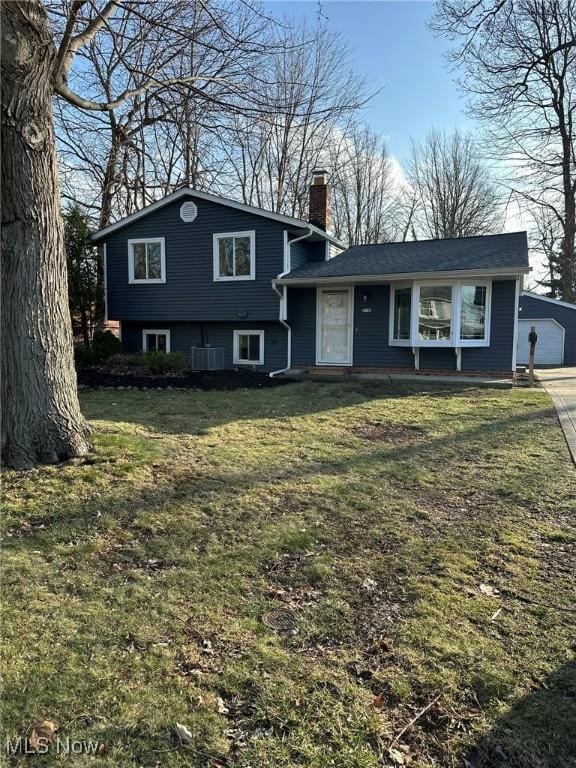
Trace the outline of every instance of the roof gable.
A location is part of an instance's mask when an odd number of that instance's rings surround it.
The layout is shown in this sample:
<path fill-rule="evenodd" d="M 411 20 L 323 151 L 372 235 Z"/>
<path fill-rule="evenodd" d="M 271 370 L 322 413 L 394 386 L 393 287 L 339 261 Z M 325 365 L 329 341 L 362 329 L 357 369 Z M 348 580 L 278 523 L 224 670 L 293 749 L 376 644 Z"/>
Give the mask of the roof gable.
<path fill-rule="evenodd" d="M 318 239 L 326 240 L 345 249 L 345 245 L 332 236 L 308 222 L 265 210 L 226 198 L 195 190 L 187 187 L 183 187 L 138 211 L 92 234 L 92 240 L 96 242 L 104 239 L 118 230 L 127 226 L 182 198 L 197 198 L 240 210 L 248 213 L 277 221 L 287 227 L 301 230 L 308 229 L 311 235 Z"/>

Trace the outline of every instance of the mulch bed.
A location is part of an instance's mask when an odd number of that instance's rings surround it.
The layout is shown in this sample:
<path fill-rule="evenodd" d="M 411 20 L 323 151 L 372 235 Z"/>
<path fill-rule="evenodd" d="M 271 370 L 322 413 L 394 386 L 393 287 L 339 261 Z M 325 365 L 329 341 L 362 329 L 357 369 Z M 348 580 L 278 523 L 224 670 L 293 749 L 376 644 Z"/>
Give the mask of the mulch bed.
<path fill-rule="evenodd" d="M 178 390 L 182 389 L 213 390 L 228 390 L 265 388 L 281 386 L 293 382 L 287 378 L 270 378 L 267 374 L 245 370 L 189 371 L 176 375 L 168 375 L 164 376 L 123 373 L 113 373 L 100 367 L 93 367 L 79 371 L 77 375 L 79 389 L 105 388 L 151 390 L 166 389 Z"/>

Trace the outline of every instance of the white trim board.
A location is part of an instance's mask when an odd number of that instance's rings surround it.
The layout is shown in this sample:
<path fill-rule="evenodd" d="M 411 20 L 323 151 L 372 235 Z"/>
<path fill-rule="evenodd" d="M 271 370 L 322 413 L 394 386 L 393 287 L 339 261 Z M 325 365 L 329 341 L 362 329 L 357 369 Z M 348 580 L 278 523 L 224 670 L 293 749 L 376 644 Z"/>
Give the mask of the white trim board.
<path fill-rule="evenodd" d="M 512 370 L 515 374 L 517 366 L 517 352 L 519 328 L 519 301 L 521 292 L 520 289 L 520 279 L 517 279 L 515 286 L 515 295 L 514 304 L 515 308 L 514 313 L 513 346 L 512 359 Z"/>
<path fill-rule="evenodd" d="M 132 214 L 98 231 L 92 235 L 92 240 L 97 241 L 108 236 L 119 229 L 124 227 L 184 197 L 190 197 L 215 203 L 277 221 L 284 224 L 297 229 L 309 228 L 313 233 L 343 249 L 347 248 L 343 243 L 319 228 L 305 221 L 275 213 L 219 196 L 184 187 Z"/>
<path fill-rule="evenodd" d="M 516 279 L 522 274 L 526 274 L 530 271 L 530 267 L 513 269 L 505 268 L 478 269 L 430 272 L 392 273 L 368 275 L 364 274 L 330 277 L 326 277 L 276 278 L 275 283 L 296 286 L 327 286 L 341 284 L 345 286 L 364 284 L 390 283 L 398 281 L 415 280 L 426 280 L 437 281 L 447 279 L 455 280 L 462 279 L 508 279 L 512 280 Z"/>
<path fill-rule="evenodd" d="M 525 296 L 531 298 L 547 302 L 555 306 L 565 307 L 569 309 L 576 310 L 576 304 L 574 304 L 538 294 L 533 293 L 528 291 L 522 291 L 520 296 Z"/>

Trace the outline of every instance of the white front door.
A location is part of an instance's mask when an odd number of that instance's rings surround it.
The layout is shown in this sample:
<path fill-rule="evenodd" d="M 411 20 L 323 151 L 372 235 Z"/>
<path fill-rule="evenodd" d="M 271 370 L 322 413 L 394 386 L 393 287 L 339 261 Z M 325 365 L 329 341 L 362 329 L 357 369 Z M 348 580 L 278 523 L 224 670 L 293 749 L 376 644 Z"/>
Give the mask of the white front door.
<path fill-rule="evenodd" d="M 352 288 L 319 288 L 317 294 L 317 347 L 316 360 L 317 364 L 346 365 L 352 365 L 352 323 L 353 319 Z"/>

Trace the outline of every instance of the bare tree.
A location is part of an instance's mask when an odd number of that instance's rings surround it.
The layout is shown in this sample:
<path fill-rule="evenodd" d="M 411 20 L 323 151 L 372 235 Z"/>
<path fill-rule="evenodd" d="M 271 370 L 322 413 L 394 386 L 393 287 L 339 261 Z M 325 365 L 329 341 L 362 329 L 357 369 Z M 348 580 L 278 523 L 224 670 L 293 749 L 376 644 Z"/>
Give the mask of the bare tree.
<path fill-rule="evenodd" d="M 412 142 L 408 173 L 409 181 L 413 188 L 417 206 L 415 216 L 416 230 L 423 236 L 433 238 L 452 238 L 493 232 L 501 229 L 501 211 L 497 191 L 486 168 L 479 159 L 472 139 L 456 130 L 451 136 L 432 130 L 421 144 Z"/>
<path fill-rule="evenodd" d="M 560 269 L 563 245 L 563 230 L 556 216 L 548 208 L 540 207 L 535 210 L 533 218 L 534 225 L 530 234 L 531 249 L 542 258 L 545 269 L 545 274 L 543 278 L 536 281 L 537 286 L 545 288 L 549 296 L 556 298 L 561 298 L 562 283 Z"/>
<path fill-rule="evenodd" d="M 161 0 L 145 4 L 115 0 L 76 0 L 44 5 L 40 0 L 2 3 L 2 115 L 3 129 L 2 178 L 3 205 L 2 320 L 5 342 L 2 346 L 2 394 L 3 398 L 2 451 L 5 464 L 21 469 L 39 462 L 56 462 L 89 451 L 87 427 L 80 412 L 76 389 L 66 271 L 52 107 L 53 95 L 86 112 L 116 114 L 119 109 L 146 111 L 146 94 L 181 87 L 203 98 L 202 84 L 224 81 L 226 86 L 223 103 L 257 102 L 256 95 L 242 91 L 242 83 L 254 60 L 266 49 L 268 20 L 259 12 L 236 14 L 225 1 L 203 6 L 216 22 L 217 35 L 206 44 L 233 52 L 238 68 L 225 78 L 199 70 L 182 75 L 172 69 L 179 56 L 195 39 L 189 24 L 190 0 Z M 84 66 L 74 67 L 79 55 L 99 39 L 104 46 L 125 43 L 118 65 L 108 78 L 97 77 Z"/>
<path fill-rule="evenodd" d="M 327 164 L 332 170 L 334 232 L 337 237 L 350 245 L 391 241 L 399 238 L 400 228 L 400 190 L 393 174 L 392 164 L 383 137 L 366 126 L 352 123 L 339 139 L 331 143 L 333 151 L 329 153 Z"/>
<path fill-rule="evenodd" d="M 262 67 L 256 71 L 256 86 L 264 81 L 271 84 L 264 90 L 269 107 L 267 115 L 258 115 L 257 119 L 237 114 L 231 116 L 223 147 L 225 166 L 231 170 L 231 175 L 222 179 L 243 202 L 298 217 L 306 216 L 308 201 L 308 187 L 312 170 L 320 165 L 336 135 L 335 128 L 346 123 L 364 100 L 362 81 L 353 72 L 348 51 L 340 36 L 319 25 L 311 30 L 297 30 L 290 38 L 290 46 L 285 48 L 281 56 L 262 62 Z"/>
<path fill-rule="evenodd" d="M 509 163 L 515 179 L 512 186 L 534 205 L 549 211 L 562 228 L 562 242 L 559 266 L 562 299 L 570 301 L 576 300 L 576 261 L 575 246 L 576 222 L 576 0 L 439 0 L 435 27 L 456 42 L 452 60 L 465 69 L 461 84 L 471 97 L 471 112 L 486 124 L 487 144 L 494 156 Z"/>

